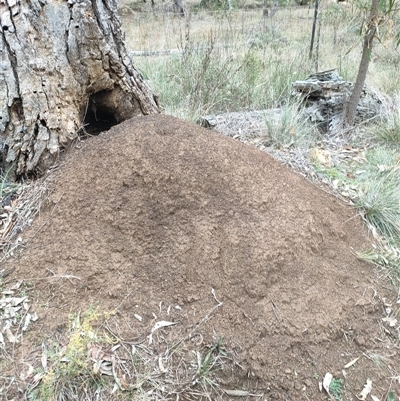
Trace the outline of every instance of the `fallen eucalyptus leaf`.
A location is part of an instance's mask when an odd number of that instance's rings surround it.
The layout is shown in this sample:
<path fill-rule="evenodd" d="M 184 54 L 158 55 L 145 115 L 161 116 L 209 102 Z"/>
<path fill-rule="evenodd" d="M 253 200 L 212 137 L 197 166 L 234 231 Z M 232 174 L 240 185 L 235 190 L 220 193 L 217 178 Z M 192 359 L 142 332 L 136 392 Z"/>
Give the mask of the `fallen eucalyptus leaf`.
<path fill-rule="evenodd" d="M 390 327 L 395 327 L 397 323 L 397 319 L 393 317 L 386 317 L 381 320 L 389 324 Z"/>
<path fill-rule="evenodd" d="M 19 280 L 15 285 L 10 288 L 10 292 L 11 291 L 19 289 L 23 282 L 23 280 Z"/>
<path fill-rule="evenodd" d="M 224 392 L 228 395 L 236 397 L 247 397 L 251 394 L 247 391 L 241 390 L 224 390 Z"/>
<path fill-rule="evenodd" d="M 21 380 L 25 381 L 33 372 L 34 370 L 33 366 L 27 363 L 28 367 L 27 371 L 25 372 L 21 372 L 20 376 Z"/>
<path fill-rule="evenodd" d="M 42 379 L 45 375 L 45 373 L 41 372 L 42 373 L 38 373 L 34 376 L 32 384 L 30 386 L 31 389 L 33 389 L 38 386 Z"/>
<path fill-rule="evenodd" d="M 168 370 L 164 367 L 162 359 L 162 358 L 161 354 L 158 359 L 158 362 L 159 368 L 162 373 L 166 373 Z"/>
<path fill-rule="evenodd" d="M 41 363 L 44 370 L 46 371 L 47 369 L 47 357 L 45 349 L 44 349 L 42 353 L 41 359 Z"/>
<path fill-rule="evenodd" d="M 11 298 L 10 302 L 11 306 L 16 306 L 20 304 L 26 300 L 27 300 L 27 299 L 26 295 L 25 297 L 15 298 Z"/>
<path fill-rule="evenodd" d="M 106 355 L 101 351 L 101 347 L 95 346 L 97 345 L 92 345 L 91 349 L 90 350 L 90 356 L 93 362 L 93 373 L 97 375 L 98 373 L 110 376 L 112 376 L 112 364 L 111 359 L 110 357 Z"/>
<path fill-rule="evenodd" d="M 113 375 L 112 363 L 109 361 L 101 361 L 99 368 L 99 372 L 102 374 L 110 376 L 114 376 Z"/>
<path fill-rule="evenodd" d="M 360 393 L 358 397 L 357 398 L 361 401 L 365 401 L 367 397 L 370 393 L 372 389 L 372 380 L 368 379 L 367 379 L 366 383 L 363 389 Z"/>
<path fill-rule="evenodd" d="M 121 347 L 121 344 L 116 344 L 115 346 L 111 348 L 111 351 L 114 352 L 119 348 Z"/>
<path fill-rule="evenodd" d="M 354 359 L 345 365 L 344 368 L 347 369 L 353 365 L 358 361 L 360 357 L 358 357 Z"/>
<path fill-rule="evenodd" d="M 111 394 L 114 394 L 119 388 L 118 384 L 116 383 L 115 383 L 111 392 Z"/>
<path fill-rule="evenodd" d="M 176 322 L 160 321 L 158 322 L 156 322 L 156 323 L 153 327 L 151 331 L 152 333 L 157 330 L 163 327 L 172 326 L 170 325 L 174 325 L 178 324 Z"/>
<path fill-rule="evenodd" d="M 26 331 L 27 330 L 31 320 L 32 316 L 31 314 L 27 313 L 25 317 L 25 321 L 23 327 L 22 326 L 22 331 Z"/>
<path fill-rule="evenodd" d="M 156 323 L 151 330 L 151 332 L 149 336 L 148 337 L 149 341 L 149 345 L 151 345 L 153 340 L 152 335 L 155 331 L 163 327 L 165 327 L 178 324 L 176 322 L 160 321 L 158 322 L 156 322 Z"/>
<path fill-rule="evenodd" d="M 323 380 L 323 387 L 328 394 L 330 394 L 329 388 L 332 380 L 333 379 L 333 375 L 330 373 L 326 373 L 326 374 Z"/>
<path fill-rule="evenodd" d="M 142 322 L 143 320 L 143 319 L 140 315 L 136 314 L 134 314 L 134 316 L 138 321 Z"/>
<path fill-rule="evenodd" d="M 10 343 L 19 343 L 18 339 L 13 335 L 9 327 L 7 327 L 5 331 L 7 338 Z"/>

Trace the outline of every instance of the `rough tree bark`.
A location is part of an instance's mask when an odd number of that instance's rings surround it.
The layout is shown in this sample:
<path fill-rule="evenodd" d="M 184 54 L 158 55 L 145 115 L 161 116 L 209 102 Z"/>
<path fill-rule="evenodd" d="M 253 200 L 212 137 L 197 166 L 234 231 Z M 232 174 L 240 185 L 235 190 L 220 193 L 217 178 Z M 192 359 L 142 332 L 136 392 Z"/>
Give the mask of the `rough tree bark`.
<path fill-rule="evenodd" d="M 66 144 L 76 138 L 81 128 L 101 130 L 138 114 L 150 114 L 160 112 L 157 100 L 128 56 L 124 43 L 119 19 L 116 13 L 116 0 L 0 0 L 0 160 L 2 169 L 13 166 L 13 171 L 19 175 L 42 169 L 50 164 Z"/>

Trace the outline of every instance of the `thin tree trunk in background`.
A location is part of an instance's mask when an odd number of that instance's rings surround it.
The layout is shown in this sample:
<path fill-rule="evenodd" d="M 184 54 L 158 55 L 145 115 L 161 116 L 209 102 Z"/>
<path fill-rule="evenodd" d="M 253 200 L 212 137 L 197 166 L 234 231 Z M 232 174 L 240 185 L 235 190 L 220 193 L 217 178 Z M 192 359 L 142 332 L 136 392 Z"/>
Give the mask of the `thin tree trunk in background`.
<path fill-rule="evenodd" d="M 314 18 L 313 21 L 312 32 L 310 48 L 309 56 L 310 60 L 312 58 L 313 50 L 315 35 L 316 27 L 318 16 L 318 6 L 319 0 L 315 0 Z"/>
<path fill-rule="evenodd" d="M 158 113 L 159 109 L 156 98 L 128 57 L 116 11 L 116 0 L 44 0 L 4 0 L 0 4 L 0 160 L 2 169 L 13 167 L 15 174 L 25 174 L 32 171 L 42 171 L 52 163 L 62 148 L 78 136 L 78 132 L 84 124 L 97 124 L 99 128 L 108 127 L 136 115 Z"/>
<path fill-rule="evenodd" d="M 357 108 L 365 82 L 372 53 L 373 42 L 377 29 L 378 22 L 379 0 L 372 0 L 370 12 L 367 23 L 367 27 L 363 42 L 363 48 L 361 60 L 355 84 L 352 92 L 348 100 L 344 106 L 342 123 L 342 127 L 350 127 L 354 125 Z"/>

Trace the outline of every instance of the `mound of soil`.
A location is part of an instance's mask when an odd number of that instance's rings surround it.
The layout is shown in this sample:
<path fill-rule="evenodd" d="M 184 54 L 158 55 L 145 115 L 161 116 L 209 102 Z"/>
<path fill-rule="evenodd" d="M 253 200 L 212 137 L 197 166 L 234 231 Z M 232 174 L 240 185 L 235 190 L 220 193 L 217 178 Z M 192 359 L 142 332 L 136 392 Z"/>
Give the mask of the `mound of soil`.
<path fill-rule="evenodd" d="M 125 122 L 74 150 L 63 167 L 55 174 L 48 203 L 30 232 L 35 234 L 20 259 L 7 262 L 17 268 L 12 276 L 35 282 L 36 310 L 41 318 L 38 323 L 42 335 L 52 335 L 63 328 L 70 312 L 84 310 L 95 303 L 103 310 L 116 310 L 120 319 L 120 335 L 129 339 L 151 327 L 157 317 L 176 321 L 187 332 L 201 321 L 204 341 L 211 342 L 222 335 L 226 348 L 236 350 L 238 360 L 268 400 L 326 399 L 326 394 L 319 392 L 318 383 L 328 371 L 341 378 L 344 364 L 366 352 L 395 355 L 397 350 L 388 350 L 381 321 L 384 316 L 382 298 L 390 299 L 390 285 L 386 290 L 369 266 L 356 259 L 355 252 L 369 245 L 355 210 L 298 176 L 263 152 L 222 135 L 167 116 L 136 117 Z M 388 390 L 384 371 L 367 358 L 361 358 L 346 376 L 346 386 L 353 394 L 359 394 L 367 378 L 373 379 L 377 397 Z M 206 314 L 216 305 L 217 300 L 223 303 L 208 319 Z M 140 315 L 144 320 L 140 323 L 134 314 Z"/>

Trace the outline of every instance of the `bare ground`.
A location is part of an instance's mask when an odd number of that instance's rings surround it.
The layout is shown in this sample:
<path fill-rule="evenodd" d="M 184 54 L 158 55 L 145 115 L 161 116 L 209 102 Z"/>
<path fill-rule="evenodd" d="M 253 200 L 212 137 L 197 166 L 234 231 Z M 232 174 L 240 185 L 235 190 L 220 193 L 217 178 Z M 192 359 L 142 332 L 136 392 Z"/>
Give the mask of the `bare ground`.
<path fill-rule="evenodd" d="M 32 237 L 21 256 L 6 262 L 1 268 L 16 268 L 8 280 L 8 285 L 21 278 L 34 286 L 29 293 L 39 317 L 20 349 L 22 360 L 40 340 L 56 339 L 65 334 L 69 313 L 86 310 L 92 305 L 98 305 L 102 311 L 115 311 L 111 324 L 120 338 L 131 339 L 149 333 L 156 320 L 176 321 L 176 326 L 164 329 L 171 339 L 189 335 L 198 324 L 203 344 L 210 345 L 223 336 L 225 348 L 232 351 L 241 372 L 218 384 L 223 388 L 245 388 L 270 400 L 328 399 L 327 393 L 319 391 L 319 383 L 327 372 L 344 380 L 345 400 L 355 399 L 369 378 L 373 383 L 373 394 L 383 401 L 390 390 L 400 395 L 398 341 L 398 328 L 383 323 L 388 305 L 395 309 L 398 294 L 390 282 L 355 257 L 356 252 L 369 247 L 370 241 L 355 210 L 311 184 L 261 151 L 222 135 L 167 116 L 153 116 L 130 120 L 87 142 L 70 154 L 65 164 L 54 176 L 46 206 L 24 238 Z M 361 357 L 352 367 L 344 369 L 345 365 L 356 357 Z M 19 367 L 6 365 L 8 373 Z"/>

